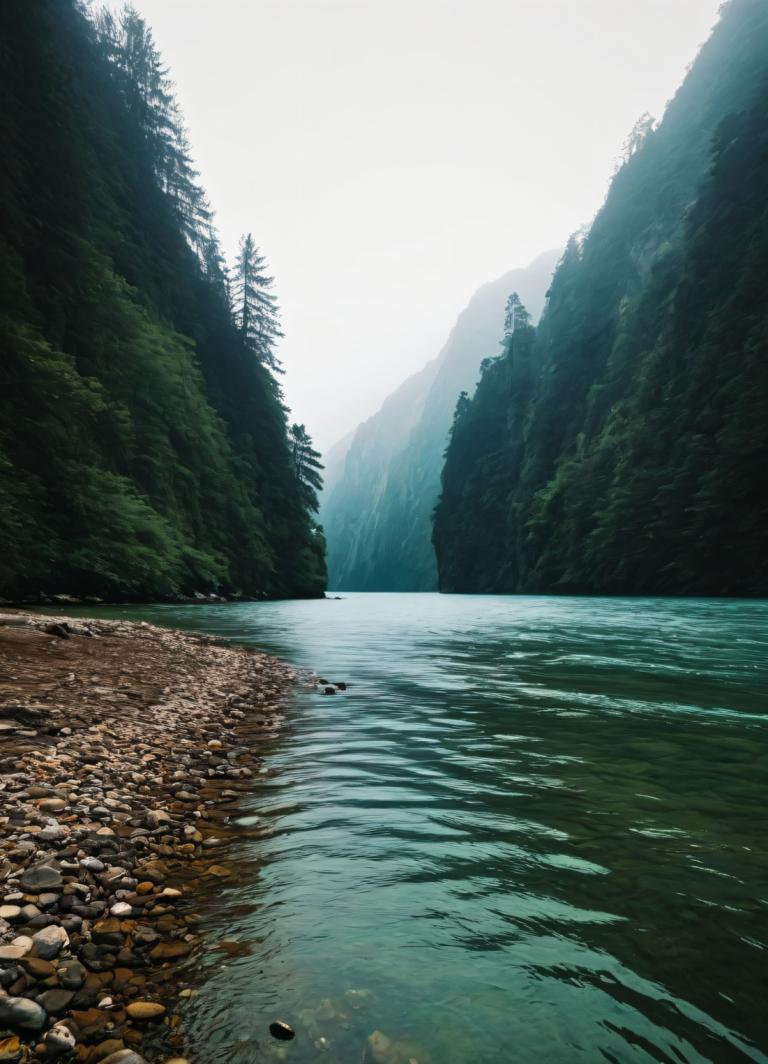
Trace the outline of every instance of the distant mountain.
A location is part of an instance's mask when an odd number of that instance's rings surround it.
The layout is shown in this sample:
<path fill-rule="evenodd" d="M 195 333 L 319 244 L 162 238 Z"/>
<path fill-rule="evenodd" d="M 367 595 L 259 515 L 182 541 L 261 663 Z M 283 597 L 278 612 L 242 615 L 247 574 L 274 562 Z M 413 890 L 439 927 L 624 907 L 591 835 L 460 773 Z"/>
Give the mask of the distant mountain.
<path fill-rule="evenodd" d="M 453 425 L 434 530 L 442 590 L 457 592 L 563 592 L 620 594 L 767 595 L 768 587 L 768 505 L 764 484 L 768 459 L 768 135 L 768 4 L 763 0 L 731 0 L 721 8 L 721 19 L 656 129 L 644 122 L 585 240 L 572 240 L 554 277 L 547 308 L 538 329 L 523 327 L 508 334 L 501 355 L 485 368 L 473 399 L 463 402 Z"/>
<path fill-rule="evenodd" d="M 514 270 L 478 290 L 460 315 L 441 353 L 388 397 L 379 412 L 359 427 L 348 446 L 343 464 L 329 460 L 321 516 L 328 544 L 329 588 L 333 590 L 435 590 L 437 573 L 431 541 L 431 515 L 438 496 L 443 456 L 458 395 L 475 386 L 482 360 L 497 353 L 507 297 L 516 289 L 536 318 L 540 313 L 560 251 L 551 251 L 539 256 L 527 268 Z"/>

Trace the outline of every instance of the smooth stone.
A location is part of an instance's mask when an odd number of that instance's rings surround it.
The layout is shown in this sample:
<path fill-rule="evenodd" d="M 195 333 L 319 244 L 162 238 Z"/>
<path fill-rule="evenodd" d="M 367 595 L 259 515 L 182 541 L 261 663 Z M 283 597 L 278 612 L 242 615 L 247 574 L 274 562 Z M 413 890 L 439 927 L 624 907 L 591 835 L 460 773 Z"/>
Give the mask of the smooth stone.
<path fill-rule="evenodd" d="M 157 1002 L 139 1001 L 129 1003 L 126 1009 L 129 1018 L 139 1021 L 145 1021 L 160 1018 L 166 1011 L 165 1006 Z"/>
<path fill-rule="evenodd" d="M 55 1056 L 72 1052 L 75 1048 L 76 1044 L 76 1040 L 70 1029 L 62 1024 L 55 1026 L 48 1031 L 44 1038 L 44 1042 L 48 1055 Z"/>
<path fill-rule="evenodd" d="M 80 988 L 85 980 L 86 976 L 86 969 L 78 960 L 68 960 L 59 967 L 59 982 L 62 987 L 69 990 L 76 990 Z"/>
<path fill-rule="evenodd" d="M 45 1025 L 47 1018 L 45 1011 L 39 1004 L 26 998 L 12 997 L 0 998 L 0 1023 L 34 1031 L 40 1031 Z"/>
<path fill-rule="evenodd" d="M 73 991 L 57 988 L 53 988 L 38 996 L 37 1000 L 49 1015 L 58 1015 L 66 1011 L 70 1005 L 75 995 Z"/>
<path fill-rule="evenodd" d="M 25 957 L 32 947 L 21 944 L 12 943 L 6 945 L 0 946 L 0 962 L 15 962 Z"/>
<path fill-rule="evenodd" d="M 50 925 L 35 933 L 32 939 L 36 956 L 49 960 L 57 956 L 63 948 L 69 944 L 69 937 L 64 929 L 55 925 Z"/>
<path fill-rule="evenodd" d="M 47 798 L 40 801 L 38 806 L 42 812 L 49 813 L 55 813 L 60 812 L 66 809 L 67 803 L 63 799 L 57 798 Z"/>
<path fill-rule="evenodd" d="M 21 907 L 17 905 L 2 905 L 0 908 L 0 920 L 13 921 L 18 919 L 21 915 Z"/>
<path fill-rule="evenodd" d="M 27 892 L 35 894 L 48 890 L 58 889 L 63 885 L 61 873 L 50 865 L 40 864 L 25 869 L 20 881 L 22 889 Z"/>
<path fill-rule="evenodd" d="M 111 1054 L 107 1057 L 102 1059 L 101 1064 L 147 1064 L 146 1059 L 134 1051 L 129 1049 L 124 1049 Z"/>

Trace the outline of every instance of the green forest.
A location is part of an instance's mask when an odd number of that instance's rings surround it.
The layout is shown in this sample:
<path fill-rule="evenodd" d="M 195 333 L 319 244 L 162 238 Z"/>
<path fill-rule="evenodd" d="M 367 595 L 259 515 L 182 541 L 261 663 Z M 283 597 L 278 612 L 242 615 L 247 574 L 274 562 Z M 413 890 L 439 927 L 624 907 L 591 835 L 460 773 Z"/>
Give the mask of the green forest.
<path fill-rule="evenodd" d="M 722 8 L 720 21 L 658 126 L 647 116 L 637 125 L 603 206 L 587 233 L 571 240 L 555 274 L 541 324 L 534 330 L 524 314 L 506 322 L 501 355 L 487 359 L 474 396 L 462 395 L 456 407 L 433 530 L 441 590 L 452 592 L 519 592 L 751 596 L 768 594 L 766 469 L 768 465 L 768 309 L 764 289 L 768 263 L 768 7 L 763 0 L 731 0 Z"/>
<path fill-rule="evenodd" d="M 305 428 L 288 424 L 275 348 L 282 331 L 266 259 L 248 233 L 231 268 L 225 263 L 209 203 L 200 184 L 170 78 L 146 24 L 130 7 L 118 16 L 87 10 L 73 0 L 30 0 L 0 5 L 3 166 L 0 171 L 0 595 L 13 599 L 58 594 L 133 600 L 208 594 L 259 596 L 321 596 L 325 587 L 324 538 L 315 518 L 320 465 Z"/>

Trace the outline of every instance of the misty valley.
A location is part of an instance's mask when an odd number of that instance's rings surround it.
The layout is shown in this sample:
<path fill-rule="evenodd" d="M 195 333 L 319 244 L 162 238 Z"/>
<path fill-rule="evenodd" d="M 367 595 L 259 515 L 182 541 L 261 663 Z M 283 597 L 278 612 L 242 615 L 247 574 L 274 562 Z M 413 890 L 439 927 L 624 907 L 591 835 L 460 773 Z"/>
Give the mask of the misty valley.
<path fill-rule="evenodd" d="M 768 758 L 768 2 L 725 0 L 701 48 L 680 58 L 691 11 L 639 4 L 659 54 L 617 34 L 611 17 L 635 0 L 579 7 L 580 37 L 557 0 L 508 0 L 272 4 L 9 0 L 0 6 L 2 168 L 0 188 L 0 1064 L 254 1064 L 510 1064 L 768 1061 L 765 784 Z M 603 111 L 575 118 L 579 86 L 541 76 L 499 131 L 493 86 L 522 75 L 498 62 L 489 24 L 508 31 L 524 76 L 574 57 L 605 99 Z M 668 66 L 677 86 L 658 119 L 643 112 L 599 184 L 581 188 L 583 153 L 601 171 L 599 129 L 663 87 Z M 560 146 L 562 203 L 591 210 L 589 222 L 559 232 L 562 204 L 516 200 L 517 182 L 553 180 L 533 128 Z M 648 81 L 609 86 L 625 46 Z M 447 128 L 467 158 L 428 155 Z M 440 235 L 414 222 L 434 210 Z"/>

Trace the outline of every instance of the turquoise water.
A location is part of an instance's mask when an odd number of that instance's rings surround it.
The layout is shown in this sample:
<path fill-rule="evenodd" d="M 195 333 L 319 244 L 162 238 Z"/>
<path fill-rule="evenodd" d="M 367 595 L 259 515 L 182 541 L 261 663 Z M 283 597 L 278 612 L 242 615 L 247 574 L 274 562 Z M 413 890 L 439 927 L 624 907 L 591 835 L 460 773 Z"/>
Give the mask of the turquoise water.
<path fill-rule="evenodd" d="M 334 600 L 143 610 L 150 619 L 198 628 L 261 647 L 353 686 L 334 698 L 301 691 L 257 782 L 243 824 L 243 855 L 253 861 L 256 873 L 223 890 L 215 915 L 216 936 L 235 938 L 251 952 L 232 958 L 212 953 L 205 983 L 185 1014 L 197 1064 L 270 1060 L 340 1064 L 506 1064 L 510 1062 L 767 1061 L 768 869 L 766 814 L 768 771 L 768 604 L 759 602 L 357 595 Z M 298 1031 L 292 1043 L 274 1043 L 266 1028 L 278 1016 Z"/>

